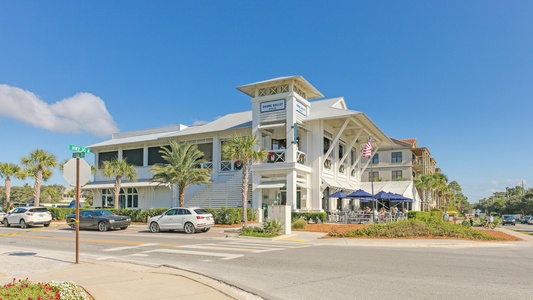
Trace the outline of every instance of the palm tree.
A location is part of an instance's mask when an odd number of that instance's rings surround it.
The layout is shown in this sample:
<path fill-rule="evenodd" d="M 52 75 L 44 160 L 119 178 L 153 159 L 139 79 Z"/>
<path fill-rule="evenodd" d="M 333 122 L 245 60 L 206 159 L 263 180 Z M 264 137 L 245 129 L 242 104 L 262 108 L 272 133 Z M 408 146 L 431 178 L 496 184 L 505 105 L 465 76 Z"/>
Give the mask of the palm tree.
<path fill-rule="evenodd" d="M 157 163 L 152 167 L 151 171 L 154 175 L 151 181 L 169 184 L 174 187 L 178 187 L 179 197 L 179 207 L 185 206 L 185 190 L 188 185 L 193 184 L 205 184 L 210 182 L 210 170 L 198 168 L 198 165 L 205 162 L 203 158 L 204 154 L 196 145 L 171 141 L 168 148 L 163 146 L 159 152 L 168 164 Z"/>
<path fill-rule="evenodd" d="M 48 203 L 52 203 L 53 201 L 53 199 L 57 198 L 59 194 L 58 190 L 53 186 L 47 186 L 43 188 L 43 193 L 48 195 Z"/>
<path fill-rule="evenodd" d="M 247 205 L 248 183 L 248 176 L 251 163 L 259 161 L 263 161 L 266 157 L 267 153 L 265 149 L 257 151 L 255 149 L 258 145 L 257 137 L 252 135 L 248 136 L 242 136 L 235 134 L 222 145 L 222 156 L 224 160 L 239 161 L 242 165 L 242 206 L 244 226 L 247 227 Z"/>
<path fill-rule="evenodd" d="M 429 206 L 429 198 L 428 192 L 431 188 L 432 184 L 432 180 L 431 175 L 423 174 L 417 174 L 414 179 L 413 181 L 416 188 L 420 190 L 422 193 L 422 198 L 424 205 L 424 207 L 422 207 L 422 210 L 428 210 Z"/>
<path fill-rule="evenodd" d="M 43 180 L 45 181 L 51 177 L 53 173 L 51 169 L 57 167 L 57 157 L 45 150 L 40 149 L 36 149 L 29 153 L 29 157 L 24 157 L 21 159 L 22 165 L 26 168 L 27 172 L 33 176 L 35 180 L 34 185 L 34 206 L 39 206 L 40 194 L 40 187 Z"/>
<path fill-rule="evenodd" d="M 25 179 L 27 175 L 18 165 L 11 163 L 0 163 L 0 178 L 5 178 L 6 205 L 6 211 L 10 211 L 11 180 L 12 176 L 19 179 Z"/>
<path fill-rule="evenodd" d="M 432 185 L 431 187 L 434 192 L 435 197 L 437 200 L 437 208 L 442 208 L 443 206 L 442 191 L 446 188 L 448 183 L 448 179 L 446 175 L 442 173 L 434 173 L 431 175 L 432 179 Z"/>
<path fill-rule="evenodd" d="M 109 161 L 104 161 L 102 165 L 102 171 L 105 176 L 110 179 L 115 178 L 114 191 L 114 208 L 117 209 L 119 208 L 119 196 L 123 177 L 131 181 L 135 181 L 137 177 L 135 166 L 132 164 L 127 163 L 126 159 L 120 159 L 116 158 Z"/>

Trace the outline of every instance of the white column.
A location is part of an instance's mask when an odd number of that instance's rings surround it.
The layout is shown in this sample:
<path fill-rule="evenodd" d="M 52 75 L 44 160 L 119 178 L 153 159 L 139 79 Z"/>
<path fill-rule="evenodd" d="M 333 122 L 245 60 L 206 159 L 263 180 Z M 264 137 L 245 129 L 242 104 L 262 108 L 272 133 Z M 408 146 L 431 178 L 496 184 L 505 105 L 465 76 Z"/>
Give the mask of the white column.
<path fill-rule="evenodd" d="M 143 147 L 143 166 L 148 166 L 148 146 L 145 144 Z"/>
<path fill-rule="evenodd" d="M 297 171 L 293 169 L 294 170 L 290 170 L 287 172 L 286 181 L 286 187 L 287 205 L 289 205 L 293 210 L 296 209 L 296 200 L 297 188 L 296 183 Z"/>

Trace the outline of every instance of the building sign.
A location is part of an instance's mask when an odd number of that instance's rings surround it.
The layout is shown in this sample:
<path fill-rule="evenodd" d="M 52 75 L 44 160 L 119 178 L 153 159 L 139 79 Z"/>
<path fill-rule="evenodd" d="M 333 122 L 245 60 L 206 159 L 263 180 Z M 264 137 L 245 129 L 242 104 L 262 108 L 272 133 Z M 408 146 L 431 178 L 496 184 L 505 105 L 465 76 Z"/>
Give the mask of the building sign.
<path fill-rule="evenodd" d="M 260 105 L 260 111 L 261 113 L 266 112 L 268 112 L 280 110 L 284 110 L 285 108 L 285 99 L 281 99 L 279 100 L 270 101 L 266 102 L 262 102 Z"/>
<path fill-rule="evenodd" d="M 305 116 L 307 116 L 307 106 L 306 106 L 302 104 L 298 101 L 296 101 L 296 112 L 297 112 Z"/>

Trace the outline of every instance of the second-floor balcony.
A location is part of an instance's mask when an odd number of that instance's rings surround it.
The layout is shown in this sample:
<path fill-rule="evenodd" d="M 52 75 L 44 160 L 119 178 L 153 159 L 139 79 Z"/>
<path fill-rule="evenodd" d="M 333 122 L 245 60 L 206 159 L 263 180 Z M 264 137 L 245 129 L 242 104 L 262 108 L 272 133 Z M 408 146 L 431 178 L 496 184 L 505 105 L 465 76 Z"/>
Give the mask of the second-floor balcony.
<path fill-rule="evenodd" d="M 270 150 L 267 152 L 267 156 L 265 161 L 263 162 L 270 163 L 277 163 L 286 162 L 286 149 L 282 149 L 278 150 Z M 301 164 L 305 165 L 306 163 L 306 154 L 303 152 L 298 150 L 297 153 L 296 161 Z"/>

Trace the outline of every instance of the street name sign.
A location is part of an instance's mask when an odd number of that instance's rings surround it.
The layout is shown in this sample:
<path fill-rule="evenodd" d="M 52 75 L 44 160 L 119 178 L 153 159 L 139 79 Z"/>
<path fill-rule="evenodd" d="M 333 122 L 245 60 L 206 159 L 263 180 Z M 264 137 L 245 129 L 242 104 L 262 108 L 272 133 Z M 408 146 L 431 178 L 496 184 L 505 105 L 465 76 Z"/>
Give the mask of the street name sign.
<path fill-rule="evenodd" d="M 76 152 L 90 153 L 90 149 L 89 148 L 81 147 L 82 146 L 69 145 L 69 150 Z"/>

